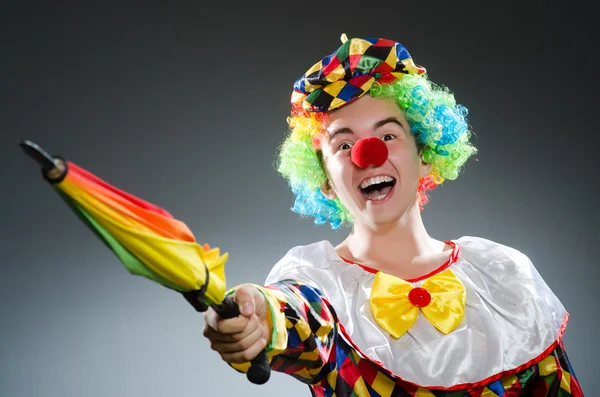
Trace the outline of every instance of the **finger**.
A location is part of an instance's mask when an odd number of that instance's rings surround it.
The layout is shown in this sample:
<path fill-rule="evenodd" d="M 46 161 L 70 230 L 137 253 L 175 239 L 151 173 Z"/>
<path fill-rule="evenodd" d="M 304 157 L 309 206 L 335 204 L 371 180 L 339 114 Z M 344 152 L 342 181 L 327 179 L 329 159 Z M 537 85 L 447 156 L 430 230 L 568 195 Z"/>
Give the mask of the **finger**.
<path fill-rule="evenodd" d="M 220 353 L 234 353 L 238 352 L 240 353 L 248 349 L 262 338 L 262 331 L 257 326 L 254 330 L 238 341 L 230 342 L 212 341 L 211 346 L 212 349 Z"/>
<path fill-rule="evenodd" d="M 249 326 L 250 318 L 239 316 L 234 318 L 228 319 L 218 319 L 216 323 L 216 328 L 213 328 L 217 331 L 224 334 L 234 334 L 239 333 L 245 330 Z"/>
<path fill-rule="evenodd" d="M 218 316 L 215 311 L 214 315 L 207 315 L 205 318 L 205 325 L 214 330 L 221 333 L 226 334 L 233 334 L 241 332 L 248 326 L 249 321 L 248 317 L 240 316 L 228 319 L 223 319 Z"/>
<path fill-rule="evenodd" d="M 254 314 L 255 308 L 254 293 L 255 287 L 248 285 L 244 285 L 237 289 L 234 295 L 234 301 L 238 304 L 241 315 L 248 317 Z"/>
<path fill-rule="evenodd" d="M 209 309 L 205 312 L 204 316 L 205 324 L 205 331 L 208 326 L 212 329 L 216 329 L 217 327 L 217 322 L 219 318 L 217 314 L 213 309 L 209 307 Z"/>
<path fill-rule="evenodd" d="M 242 352 L 230 353 L 222 353 L 221 356 L 223 360 L 229 363 L 238 364 L 246 363 L 250 361 L 258 355 L 266 346 L 266 340 L 261 337 L 261 338 L 249 347 L 249 348 Z"/>
<path fill-rule="evenodd" d="M 257 318 L 254 316 L 249 319 L 247 325 L 241 331 L 233 333 L 224 333 L 209 327 L 205 327 L 204 332 L 204 336 L 208 338 L 209 340 L 217 342 L 237 342 L 241 340 L 250 334 L 256 329 L 259 329 L 262 333 L 262 327 L 259 327 Z"/>

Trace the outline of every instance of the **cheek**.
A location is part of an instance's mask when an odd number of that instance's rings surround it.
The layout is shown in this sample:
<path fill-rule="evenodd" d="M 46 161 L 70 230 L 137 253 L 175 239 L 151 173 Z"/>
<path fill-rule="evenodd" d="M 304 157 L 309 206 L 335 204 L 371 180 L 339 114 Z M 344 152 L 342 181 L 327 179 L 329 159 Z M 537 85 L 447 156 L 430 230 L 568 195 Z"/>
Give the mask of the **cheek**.
<path fill-rule="evenodd" d="M 337 158 L 333 158 L 328 164 L 328 171 L 332 179 L 339 181 L 345 178 L 346 174 L 348 174 L 348 166 L 341 161 Z"/>
<path fill-rule="evenodd" d="M 334 152 L 332 148 L 327 146 L 322 148 L 323 158 L 325 163 L 330 170 L 339 169 L 347 165 L 347 160 L 351 159 L 349 151 L 340 151 Z"/>
<path fill-rule="evenodd" d="M 322 160 L 321 162 L 324 169 L 328 177 L 334 177 L 332 176 L 338 173 L 339 166 L 339 162 L 336 160 L 335 156 L 333 156 L 329 153 L 323 150 L 322 155 Z"/>
<path fill-rule="evenodd" d="M 402 174 L 412 173 L 416 172 L 420 172 L 421 160 L 417 153 L 409 148 L 398 148 L 395 150 L 390 150 L 388 158 L 391 162 L 397 169 L 398 172 Z"/>
<path fill-rule="evenodd" d="M 348 179 L 352 178 L 352 166 L 350 156 L 346 156 L 342 153 L 339 153 L 333 156 L 329 155 L 325 155 L 324 159 L 324 163 L 326 168 L 326 173 L 331 183 L 338 188 L 342 188 Z"/>

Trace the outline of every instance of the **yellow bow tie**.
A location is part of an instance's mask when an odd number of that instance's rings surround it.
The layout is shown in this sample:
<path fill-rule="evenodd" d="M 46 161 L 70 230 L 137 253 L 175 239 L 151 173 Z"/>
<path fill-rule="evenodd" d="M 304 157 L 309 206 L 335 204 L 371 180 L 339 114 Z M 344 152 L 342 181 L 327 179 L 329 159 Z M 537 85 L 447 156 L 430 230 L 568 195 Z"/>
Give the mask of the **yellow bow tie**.
<path fill-rule="evenodd" d="M 370 305 L 375 321 L 393 337 L 397 339 L 410 329 L 416 320 L 420 311 L 441 333 L 448 334 L 458 326 L 464 317 L 466 297 L 465 287 L 451 270 L 448 269 L 431 277 L 420 287 L 415 288 L 408 282 L 401 279 L 381 272 L 377 273 L 373 283 L 370 299 Z"/>

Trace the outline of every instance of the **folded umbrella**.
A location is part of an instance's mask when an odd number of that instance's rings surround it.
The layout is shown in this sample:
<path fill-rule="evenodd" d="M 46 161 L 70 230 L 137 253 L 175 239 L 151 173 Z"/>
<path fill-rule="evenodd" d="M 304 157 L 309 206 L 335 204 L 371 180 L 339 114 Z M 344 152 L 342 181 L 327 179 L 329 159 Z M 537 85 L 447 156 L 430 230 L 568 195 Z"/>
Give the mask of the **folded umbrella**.
<path fill-rule="evenodd" d="M 228 258 L 227 253 L 221 255 L 219 248 L 199 244 L 190 230 L 184 223 L 176 219 L 166 210 L 132 195 L 111 185 L 79 166 L 58 156 L 51 156 L 32 141 L 22 140 L 19 146 L 42 167 L 42 175 L 65 201 L 72 210 L 120 260 L 131 274 L 144 277 L 182 294 L 189 303 L 200 313 L 211 307 L 223 318 L 233 318 L 240 314 L 239 307 L 231 297 L 227 296 L 224 266 Z M 247 376 L 252 383 L 261 384 L 267 382 L 270 376 L 270 366 L 264 349 L 251 363 Z"/>

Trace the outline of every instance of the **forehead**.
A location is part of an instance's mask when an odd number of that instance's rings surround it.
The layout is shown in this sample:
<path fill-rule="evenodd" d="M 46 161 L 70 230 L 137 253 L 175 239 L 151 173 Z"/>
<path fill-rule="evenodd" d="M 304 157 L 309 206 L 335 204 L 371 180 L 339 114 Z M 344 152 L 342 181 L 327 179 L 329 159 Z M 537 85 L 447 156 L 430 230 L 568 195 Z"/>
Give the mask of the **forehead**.
<path fill-rule="evenodd" d="M 378 98 L 374 98 L 369 95 L 365 95 L 357 100 L 331 113 L 328 118 L 327 130 L 330 132 L 340 128 L 359 128 L 365 126 L 372 126 L 374 122 L 392 117 L 396 117 L 400 120 L 405 120 L 404 115 L 399 106 L 390 99 Z"/>

